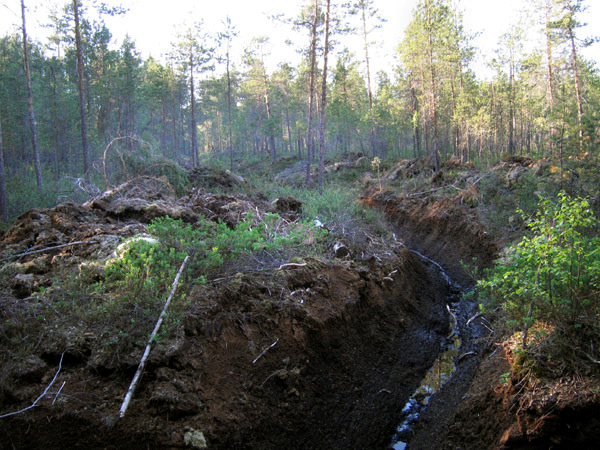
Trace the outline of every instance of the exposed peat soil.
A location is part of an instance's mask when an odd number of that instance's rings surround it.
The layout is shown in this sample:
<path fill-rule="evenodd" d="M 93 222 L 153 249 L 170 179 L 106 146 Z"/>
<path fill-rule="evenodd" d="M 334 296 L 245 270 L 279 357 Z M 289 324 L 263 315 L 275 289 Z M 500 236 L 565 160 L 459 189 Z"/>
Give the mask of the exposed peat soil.
<path fill-rule="evenodd" d="M 109 256 L 122 239 L 144 231 L 153 218 L 167 215 L 193 224 L 199 214 L 234 225 L 248 211 L 277 212 L 294 220 L 298 206 L 292 198 L 274 205 L 261 196 L 213 195 L 199 188 L 176 198 L 164 181 L 148 179 L 82 205 L 65 204 L 50 210 L 34 210 L 20 217 L 17 223 L 0 238 L 4 258 L 0 280 L 0 416 L 36 406 L 0 419 L 0 449 L 83 449 L 209 448 L 209 449 L 388 449 L 402 419 L 402 410 L 449 341 L 451 316 L 447 303 L 456 301 L 444 273 L 465 288 L 474 282 L 459 262 L 476 260 L 484 268 L 493 262 L 499 248 L 469 208 L 448 198 L 430 200 L 377 192 L 367 195 L 362 201 L 383 211 L 395 228 L 395 240 L 350 251 L 353 259 L 307 258 L 299 265 L 280 265 L 288 261 L 273 261 L 263 270 L 242 269 L 189 293 L 190 309 L 173 335 L 155 344 L 140 385 L 124 419 L 117 420 L 118 411 L 143 351 L 138 341 L 119 347 L 107 344 L 100 326 L 58 320 L 44 326 L 28 326 L 40 319 L 36 305 L 47 301 L 54 285 Z M 558 448 L 564 444 L 585 443 L 598 439 L 598 399 L 588 381 L 589 401 L 571 404 L 566 393 L 553 403 L 552 393 L 525 406 L 517 380 L 502 382 L 510 369 L 510 349 L 495 345 L 484 318 L 475 318 L 474 303 L 450 304 L 462 345 L 451 359 L 457 370 L 430 400 L 407 436 L 408 448 Z M 204 181 L 209 174 L 199 171 L 195 176 Z M 221 185 L 240 181 L 229 176 Z M 41 395 L 55 377 L 52 387 Z"/>
<path fill-rule="evenodd" d="M 108 255 L 123 238 L 143 231 L 152 218 L 168 215 L 192 224 L 199 213 L 233 224 L 249 209 L 268 212 L 278 207 L 257 198 L 211 195 L 199 189 L 177 199 L 160 180 L 145 179 L 84 205 L 64 204 L 50 210 L 34 210 L 22 216 L 2 238 L 3 255 L 7 255 L 2 275 L 2 363 L 0 383 L 0 416 L 36 406 L 0 420 L 0 448 L 197 448 L 226 449 L 385 448 L 396 427 L 403 406 L 437 356 L 448 331 L 449 316 L 446 307 L 449 286 L 439 272 L 400 243 L 386 243 L 384 248 L 361 249 L 361 261 L 308 259 L 301 265 L 237 273 L 190 293 L 191 307 L 173 337 L 156 344 L 126 417 L 117 421 L 118 411 L 144 348 L 140 343 L 116 347 L 105 340 L 101 327 L 82 323 L 66 323 L 58 313 L 56 323 L 30 327 L 18 319 L 47 321 L 36 312 L 41 302 L 49 302 L 54 285 Z M 41 395 L 56 375 L 55 382 L 45 395 Z"/>

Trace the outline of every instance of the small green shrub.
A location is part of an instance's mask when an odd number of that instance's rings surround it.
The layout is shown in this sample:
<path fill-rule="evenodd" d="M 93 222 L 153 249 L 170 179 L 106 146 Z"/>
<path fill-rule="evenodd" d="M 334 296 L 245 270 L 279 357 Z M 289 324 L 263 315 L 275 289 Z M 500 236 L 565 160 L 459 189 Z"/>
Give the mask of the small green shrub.
<path fill-rule="evenodd" d="M 587 200 L 579 198 L 572 199 L 562 191 L 556 201 L 540 200 L 538 212 L 529 219 L 520 211 L 532 235 L 524 237 L 516 246 L 510 248 L 507 258 L 487 273 L 487 278 L 478 282 L 478 286 L 487 296 L 490 302 L 500 305 L 507 314 L 508 324 L 516 326 L 525 325 L 525 331 L 528 325 L 540 319 L 565 329 L 575 329 L 585 326 L 597 327 L 600 310 L 600 240 L 592 232 L 597 231 L 598 221 L 591 210 Z"/>
<path fill-rule="evenodd" d="M 245 219 L 232 229 L 222 222 L 216 223 L 200 216 L 194 227 L 181 221 L 166 217 L 156 219 L 147 227 L 151 237 L 133 240 L 121 256 L 107 265 L 105 281 L 103 287 L 127 297 L 142 297 L 151 299 L 164 294 L 169 288 L 185 255 L 191 255 L 191 260 L 187 271 L 196 282 L 205 283 L 208 278 L 224 265 L 257 251 L 293 248 L 305 245 L 305 241 L 310 235 L 312 244 L 321 239 L 323 231 L 315 228 L 307 222 L 283 225 L 282 219 L 276 214 L 268 213 L 259 221 L 251 211 Z"/>

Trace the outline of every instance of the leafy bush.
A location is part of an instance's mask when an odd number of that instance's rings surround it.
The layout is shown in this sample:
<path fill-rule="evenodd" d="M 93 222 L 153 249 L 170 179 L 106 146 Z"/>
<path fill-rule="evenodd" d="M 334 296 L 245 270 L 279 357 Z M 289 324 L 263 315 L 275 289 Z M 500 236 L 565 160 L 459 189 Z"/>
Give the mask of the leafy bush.
<path fill-rule="evenodd" d="M 194 227 L 181 221 L 166 217 L 156 219 L 147 227 L 151 237 L 137 239 L 131 242 L 122 255 L 107 266 L 105 287 L 118 292 L 127 297 L 152 298 L 161 295 L 169 289 L 178 269 L 186 254 L 191 256 L 188 272 L 194 280 L 203 283 L 224 265 L 257 251 L 290 248 L 304 245 L 309 235 L 311 243 L 319 240 L 323 231 L 305 223 L 283 225 L 282 219 L 276 214 L 267 214 L 259 221 L 253 213 L 248 213 L 245 219 L 232 229 L 222 222 L 216 223 L 201 216 Z"/>
<path fill-rule="evenodd" d="M 590 232 L 597 231 L 598 221 L 591 210 L 587 200 L 580 198 L 572 199 L 562 191 L 555 202 L 541 199 L 538 211 L 531 218 L 523 217 L 531 231 L 531 236 L 526 236 L 515 246 L 510 248 L 508 256 L 488 273 L 487 279 L 479 281 L 478 287 L 487 294 L 492 303 L 500 305 L 507 315 L 511 325 L 525 324 L 525 341 L 527 326 L 539 319 L 567 330 L 584 326 L 597 327 L 600 310 L 600 240 Z"/>

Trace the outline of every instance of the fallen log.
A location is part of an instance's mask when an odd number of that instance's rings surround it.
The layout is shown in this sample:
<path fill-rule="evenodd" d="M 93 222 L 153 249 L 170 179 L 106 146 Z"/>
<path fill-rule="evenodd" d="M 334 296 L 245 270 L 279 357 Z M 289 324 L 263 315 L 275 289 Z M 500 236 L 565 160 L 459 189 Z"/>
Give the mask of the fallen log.
<path fill-rule="evenodd" d="M 174 296 L 182 273 L 189 259 L 189 255 L 187 255 L 181 265 L 173 283 L 172 288 L 154 328 L 154 329 L 149 338 L 143 355 L 129 388 L 127 392 L 122 405 L 120 409 L 119 418 L 123 418 L 142 374 L 153 343 L 161 325 L 171 301 Z"/>

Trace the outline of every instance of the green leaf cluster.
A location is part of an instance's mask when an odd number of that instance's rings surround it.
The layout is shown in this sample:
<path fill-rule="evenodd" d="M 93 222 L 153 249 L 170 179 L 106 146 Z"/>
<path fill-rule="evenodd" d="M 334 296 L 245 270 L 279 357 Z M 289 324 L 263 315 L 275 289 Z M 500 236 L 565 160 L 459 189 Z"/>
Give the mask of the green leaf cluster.
<path fill-rule="evenodd" d="M 133 240 L 122 255 L 107 265 L 105 285 L 109 290 L 118 292 L 126 298 L 152 299 L 165 293 L 169 288 L 185 255 L 190 255 L 191 259 L 187 273 L 194 282 L 203 284 L 227 264 L 258 251 L 269 251 L 303 246 L 309 241 L 311 245 L 322 239 L 325 231 L 316 228 L 307 222 L 290 224 L 283 221 L 277 214 L 267 213 L 259 221 L 254 213 L 249 212 L 243 221 L 232 228 L 221 222 L 214 222 L 200 216 L 194 226 L 169 217 L 156 218 L 148 227 L 150 237 Z"/>
<path fill-rule="evenodd" d="M 487 278 L 478 282 L 478 287 L 484 292 L 491 303 L 500 305 L 507 314 L 510 324 L 531 323 L 540 320 L 568 329 L 586 326 L 599 327 L 598 319 L 600 312 L 600 241 L 597 236 L 598 220 L 594 215 L 587 200 L 580 198 L 572 198 L 562 191 L 555 201 L 544 199 L 540 201 L 538 212 L 529 218 L 524 217 L 531 233 L 510 249 L 507 257 L 488 272 Z"/>

